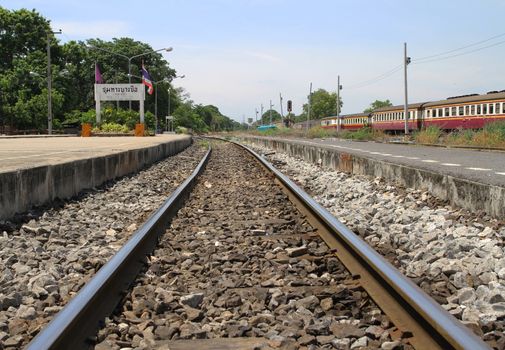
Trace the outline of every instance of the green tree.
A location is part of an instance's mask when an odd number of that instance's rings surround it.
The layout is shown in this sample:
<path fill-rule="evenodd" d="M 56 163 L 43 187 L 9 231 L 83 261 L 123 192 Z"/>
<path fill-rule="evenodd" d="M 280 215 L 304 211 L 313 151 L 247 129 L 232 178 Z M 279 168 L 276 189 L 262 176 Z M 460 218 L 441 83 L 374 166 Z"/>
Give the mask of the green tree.
<path fill-rule="evenodd" d="M 207 127 L 201 116 L 195 111 L 191 102 L 192 101 L 188 101 L 183 103 L 173 112 L 174 118 L 174 124 L 177 128 L 179 126 L 191 129 L 197 132 L 207 131 Z"/>
<path fill-rule="evenodd" d="M 44 130 L 47 126 L 47 64 L 46 47 L 50 26 L 48 21 L 34 10 L 8 10 L 0 7 L 0 126 L 7 125 L 19 129 L 37 129 Z M 94 66 L 97 62 L 106 83 L 128 83 L 128 57 L 154 51 L 150 45 L 130 38 L 115 38 L 110 41 L 98 39 L 90 39 L 83 41 L 72 41 L 59 45 L 53 34 L 49 34 L 52 67 L 53 125 L 55 129 L 63 123 L 94 121 Z M 146 95 L 145 106 L 145 120 L 148 128 L 154 128 L 155 121 L 154 114 L 156 100 L 159 123 L 162 127 L 165 121 L 164 116 L 174 114 L 175 124 L 199 131 L 214 130 L 229 130 L 239 127 L 239 123 L 223 115 L 215 105 L 195 105 L 183 88 L 174 89 L 171 85 L 171 80 L 176 76 L 176 72 L 159 52 L 131 59 L 131 83 L 140 83 L 140 70 L 143 61 L 154 81 L 160 81 L 155 86 L 156 94 Z M 116 102 L 104 102 L 102 120 L 126 125 L 131 128 L 138 120 L 138 102 L 132 102 L 133 111 L 127 111 L 128 102 L 121 101 L 118 108 Z"/>
<path fill-rule="evenodd" d="M 47 41 L 47 34 L 50 30 L 49 21 L 42 17 L 39 13 L 34 10 L 30 11 L 23 9 L 11 11 L 0 7 L 0 71 L 8 70 L 12 67 L 13 59 L 24 57 L 31 53 L 45 50 Z M 49 37 L 54 37 L 51 33 Z"/>
<path fill-rule="evenodd" d="M 312 93 L 311 104 L 310 119 L 318 119 L 329 116 L 337 114 L 337 97 L 336 92 L 329 92 L 324 89 L 319 89 Z M 307 119 L 308 109 L 308 103 L 303 105 L 303 113 L 294 120 L 298 121 L 302 121 Z M 340 108 L 342 108 L 343 103 L 340 98 Z"/>
<path fill-rule="evenodd" d="M 388 100 L 380 101 L 382 100 L 376 100 L 370 104 L 370 107 L 364 110 L 364 113 L 370 113 L 380 108 L 393 106 L 392 105 L 392 103 Z"/>
<path fill-rule="evenodd" d="M 272 123 L 275 123 L 276 121 L 280 121 L 282 118 L 280 114 L 280 113 L 273 109 L 271 111 L 270 109 L 263 113 L 263 114 L 261 117 L 261 123 L 264 124 L 270 124 L 270 111 L 271 113 L 272 119 Z"/>

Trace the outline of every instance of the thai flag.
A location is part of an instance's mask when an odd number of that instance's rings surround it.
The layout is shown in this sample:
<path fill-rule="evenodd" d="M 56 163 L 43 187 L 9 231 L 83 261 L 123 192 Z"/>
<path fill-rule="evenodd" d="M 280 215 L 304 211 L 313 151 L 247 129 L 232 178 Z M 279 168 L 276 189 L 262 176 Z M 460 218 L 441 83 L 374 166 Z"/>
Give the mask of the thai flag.
<path fill-rule="evenodd" d="M 148 94 L 152 94 L 154 90 L 153 87 L 152 81 L 150 76 L 143 63 L 142 64 L 141 70 L 142 74 L 142 83 L 148 87 Z"/>
<path fill-rule="evenodd" d="M 99 68 L 98 63 L 95 62 L 95 83 L 98 84 L 103 84 L 104 82 L 104 81 Z"/>

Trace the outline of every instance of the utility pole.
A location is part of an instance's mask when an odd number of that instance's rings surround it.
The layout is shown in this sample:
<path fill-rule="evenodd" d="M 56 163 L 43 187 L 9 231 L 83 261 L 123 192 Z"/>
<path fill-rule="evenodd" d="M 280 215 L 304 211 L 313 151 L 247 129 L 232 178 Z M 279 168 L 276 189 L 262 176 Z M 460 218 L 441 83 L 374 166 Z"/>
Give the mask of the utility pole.
<path fill-rule="evenodd" d="M 260 116 L 261 120 L 261 124 L 263 125 L 263 112 L 264 108 L 262 103 L 261 106 L 261 112 Z"/>
<path fill-rule="evenodd" d="M 270 101 L 270 110 L 269 114 L 270 118 L 270 122 L 269 125 L 272 125 L 272 109 L 273 107 L 271 99 Z"/>
<path fill-rule="evenodd" d="M 340 91 L 342 87 L 341 88 L 340 81 L 340 77 L 338 74 L 337 79 L 337 132 L 341 131 L 340 130 Z"/>
<path fill-rule="evenodd" d="M 158 88 L 156 83 L 155 85 L 154 82 L 153 83 L 155 90 L 155 130 L 154 134 L 156 135 L 158 131 L 158 112 L 157 93 Z"/>
<path fill-rule="evenodd" d="M 281 92 L 279 95 L 280 95 L 280 109 L 281 119 L 282 117 L 281 121 L 285 120 L 284 119 L 283 112 L 283 100 Z"/>
<path fill-rule="evenodd" d="M 407 65 L 410 63 L 411 59 L 410 57 L 407 57 L 407 44 L 405 41 L 404 46 L 404 87 L 405 93 L 404 110 L 404 114 L 405 122 L 404 129 L 405 135 L 408 135 L 409 133 L 408 118 L 409 120 L 408 109 L 408 98 L 407 77 Z"/>
<path fill-rule="evenodd" d="M 166 128 L 168 132 L 168 121 L 170 121 L 171 130 L 169 131 L 174 131 L 172 130 L 173 126 L 173 120 L 170 119 L 171 115 L 170 110 L 170 94 L 171 90 L 169 86 L 168 89 L 168 94 L 167 111 L 167 117 L 169 117 L 167 123 Z"/>
<path fill-rule="evenodd" d="M 259 109 L 255 108 L 256 122 L 256 128 L 258 125 L 258 110 Z"/>
<path fill-rule="evenodd" d="M 62 33 L 61 28 L 60 30 L 55 32 L 51 31 L 47 33 L 47 56 L 48 60 L 47 73 L 48 100 L 48 134 L 51 135 L 52 133 L 52 124 L 53 119 L 52 112 L 52 84 L 51 61 L 51 55 L 50 44 L 51 34 L 60 34 Z"/>
<path fill-rule="evenodd" d="M 312 87 L 312 82 L 310 83 L 309 96 L 308 106 L 307 121 L 307 131 L 309 128 L 309 124 L 311 108 L 311 103 Z"/>

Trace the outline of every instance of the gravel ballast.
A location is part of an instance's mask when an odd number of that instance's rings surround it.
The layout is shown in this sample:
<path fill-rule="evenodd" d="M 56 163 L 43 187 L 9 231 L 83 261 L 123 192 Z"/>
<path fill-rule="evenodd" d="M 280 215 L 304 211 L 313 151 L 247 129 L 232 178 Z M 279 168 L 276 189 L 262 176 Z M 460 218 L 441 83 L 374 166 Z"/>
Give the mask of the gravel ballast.
<path fill-rule="evenodd" d="M 481 213 L 474 214 L 448 206 L 424 192 L 388 184 L 381 180 L 323 169 L 319 166 L 264 148 L 254 147 L 259 153 L 268 154 L 267 158 L 280 170 L 292 178 L 342 222 L 359 235 L 440 303 L 445 309 L 468 325 L 492 347 L 500 349 L 505 348 L 504 324 L 505 314 L 505 260 L 504 249 L 505 227 L 503 223 Z"/>
<path fill-rule="evenodd" d="M 181 208 L 154 252 L 146 271 L 139 276 L 133 288 L 115 314 L 106 320 L 105 328 L 99 332 L 97 350 L 129 348 L 144 349 L 156 348 L 183 349 L 350 349 L 372 348 L 393 349 L 409 349 L 408 336 L 397 329 L 373 302 L 355 279 L 346 270 L 304 217 L 294 206 L 269 174 L 245 152 L 230 144 L 216 144 L 206 169 L 199 179 L 185 206 Z"/>
<path fill-rule="evenodd" d="M 138 173 L 123 178 L 82 194 L 72 200 L 47 209 L 39 208 L 9 221 L 0 222 L 0 349 L 20 348 L 24 346 L 70 299 L 125 242 L 143 222 L 194 169 L 207 149 L 200 144 L 195 144 L 178 154 L 159 162 Z"/>

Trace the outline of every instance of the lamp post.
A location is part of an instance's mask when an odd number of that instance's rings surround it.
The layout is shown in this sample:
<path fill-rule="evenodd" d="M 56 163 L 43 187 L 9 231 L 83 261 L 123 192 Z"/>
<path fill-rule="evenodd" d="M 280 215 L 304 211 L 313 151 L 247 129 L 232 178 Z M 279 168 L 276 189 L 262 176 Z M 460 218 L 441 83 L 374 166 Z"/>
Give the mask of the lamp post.
<path fill-rule="evenodd" d="M 152 81 L 155 92 L 155 134 L 158 130 L 158 124 L 159 126 L 158 119 L 158 110 L 157 106 L 158 104 L 157 102 L 158 98 L 157 89 L 158 91 L 157 84 L 159 83 L 166 82 L 170 82 L 169 78 L 165 78 L 158 81 Z M 170 114 L 170 88 L 168 88 L 168 109 L 167 114 Z M 128 75 L 130 81 L 132 77 L 142 79 L 142 77 L 130 74 Z M 173 78 L 184 78 L 185 76 L 186 75 L 182 75 L 180 76 L 176 76 Z"/>
<path fill-rule="evenodd" d="M 48 82 L 48 86 L 51 90 L 48 90 L 48 130 L 48 134 L 52 134 L 52 97 L 51 99 L 52 93 L 51 95 L 52 88 L 52 71 L 51 73 L 51 78 L 47 77 Z M 28 75 L 36 77 L 43 79 L 43 78 L 39 73 L 32 71 L 30 71 Z M 57 74 L 60 77 L 65 76 L 65 75 L 69 74 L 68 70 L 64 69 Z M 50 119 L 49 117 L 50 115 L 51 117 Z"/>
<path fill-rule="evenodd" d="M 171 90 L 169 86 L 168 89 L 168 104 L 167 109 L 166 126 L 166 130 L 168 133 L 168 122 L 170 115 L 170 94 Z"/>
<path fill-rule="evenodd" d="M 52 118 L 53 120 L 52 111 L 52 97 L 51 92 L 52 88 L 51 69 L 51 57 L 50 44 L 51 34 L 62 34 L 61 28 L 59 31 L 53 32 L 54 31 L 47 32 L 47 57 L 48 61 L 47 70 L 47 75 L 48 97 L 48 134 L 51 135 L 52 133 Z"/>
<path fill-rule="evenodd" d="M 166 123 L 168 123 L 168 116 L 169 117 L 171 116 L 170 107 L 170 96 L 171 90 L 169 86 L 168 88 L 168 97 L 167 114 Z M 185 78 L 185 75 L 180 75 L 182 76 L 175 76 L 174 79 L 177 78 Z M 173 119 L 171 122 L 171 131 L 173 131 Z M 168 131 L 168 124 L 166 126 L 166 131 Z"/>
<path fill-rule="evenodd" d="M 87 47 L 100 50 L 112 54 L 119 56 L 128 60 L 128 83 L 131 84 L 131 63 L 132 59 L 147 55 L 148 55 L 161 51 L 171 52 L 174 49 L 172 47 L 164 48 L 159 49 L 139 54 L 133 56 L 129 56 L 99 47 L 92 45 L 87 44 Z M 129 102 L 129 110 L 131 110 L 131 99 Z"/>
<path fill-rule="evenodd" d="M 158 81 L 153 81 L 153 83 L 155 91 L 155 135 L 158 131 L 158 117 L 157 100 L 158 100 L 157 93 L 158 87 L 157 89 L 157 84 L 161 82 L 168 82 L 168 79 L 166 78 L 163 79 Z"/>

